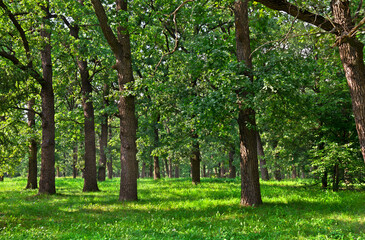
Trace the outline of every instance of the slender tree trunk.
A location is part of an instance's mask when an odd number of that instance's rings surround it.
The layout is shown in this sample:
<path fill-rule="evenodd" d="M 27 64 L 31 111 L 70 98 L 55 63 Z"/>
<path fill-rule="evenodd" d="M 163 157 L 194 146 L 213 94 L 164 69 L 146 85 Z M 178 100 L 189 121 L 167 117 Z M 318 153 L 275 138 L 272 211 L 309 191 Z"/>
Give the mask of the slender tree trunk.
<path fill-rule="evenodd" d="M 3 182 L 4 180 L 4 176 L 2 175 L 0 175 L 0 182 Z"/>
<path fill-rule="evenodd" d="M 41 84 L 42 113 L 42 134 L 41 157 L 41 169 L 39 185 L 39 194 L 56 194 L 55 183 L 55 124 L 54 117 L 55 113 L 54 108 L 54 95 L 52 81 L 52 71 L 51 48 L 50 42 L 51 38 L 51 33 L 47 31 L 44 23 L 42 23 L 42 28 L 40 32 L 41 37 L 44 42 L 43 48 L 41 51 L 41 55 L 43 75 L 43 80 Z"/>
<path fill-rule="evenodd" d="M 333 173 L 332 177 L 333 181 L 333 191 L 335 192 L 339 190 L 340 175 L 339 172 L 339 166 L 340 165 L 336 164 L 335 165 L 333 168 Z"/>
<path fill-rule="evenodd" d="M 145 178 L 146 176 L 146 163 L 144 162 L 143 161 L 142 166 L 141 178 Z"/>
<path fill-rule="evenodd" d="M 28 176 L 26 189 L 34 189 L 38 188 L 37 181 L 37 143 L 34 137 L 30 138 L 29 153 L 28 172 Z M 28 120 L 28 127 L 34 131 L 35 125 L 35 112 L 33 111 L 33 107 L 35 103 L 35 99 L 33 97 L 28 103 L 28 109 L 31 110 L 27 112 Z"/>
<path fill-rule="evenodd" d="M 206 169 L 206 165 L 204 163 L 203 165 L 202 172 L 202 176 L 205 177 L 207 177 Z"/>
<path fill-rule="evenodd" d="M 72 166 L 73 170 L 73 178 L 76 178 L 78 174 L 77 164 L 78 158 L 78 146 L 76 142 L 73 149 L 73 162 Z"/>
<path fill-rule="evenodd" d="M 294 165 L 292 165 L 292 172 L 291 177 L 292 179 L 296 179 L 297 177 L 297 173 L 296 166 Z"/>
<path fill-rule="evenodd" d="M 108 140 L 108 114 L 106 113 L 102 115 L 101 128 L 100 143 L 100 155 L 98 173 L 98 181 L 105 181 L 106 175 L 106 167 L 107 161 L 106 152 Z M 104 84 L 103 93 L 103 97 L 104 107 L 107 107 L 109 104 L 107 98 L 109 94 L 109 89 L 107 84 Z"/>
<path fill-rule="evenodd" d="M 232 146 L 231 147 L 231 148 L 229 152 L 229 178 L 236 178 L 236 168 L 233 164 L 235 151 L 234 145 Z"/>
<path fill-rule="evenodd" d="M 180 172 L 179 165 L 177 162 L 175 165 L 175 178 L 179 178 L 180 176 Z"/>
<path fill-rule="evenodd" d="M 171 157 L 168 157 L 169 170 L 168 174 L 169 178 L 172 178 L 173 171 L 172 168 L 172 161 Z"/>
<path fill-rule="evenodd" d="M 154 131 L 154 147 L 157 148 L 159 144 L 159 135 L 158 122 L 160 118 L 160 117 L 159 113 L 156 118 L 156 120 L 153 127 Z M 154 157 L 153 155 L 154 165 L 154 180 L 159 179 L 161 178 L 159 160 L 159 158 L 156 154 Z"/>
<path fill-rule="evenodd" d="M 257 147 L 258 155 L 260 160 L 260 164 L 261 178 L 266 181 L 270 179 L 267 167 L 265 156 L 262 144 L 261 138 L 259 132 L 257 132 Z"/>
<path fill-rule="evenodd" d="M 191 171 L 192 183 L 195 184 L 195 185 L 200 183 L 200 160 L 201 162 L 200 155 L 200 151 L 198 139 L 198 135 L 196 134 L 194 134 L 192 138 L 193 140 L 192 151 L 190 159 L 191 167 Z"/>
<path fill-rule="evenodd" d="M 251 107 L 244 106 L 240 103 L 240 107 L 238 121 L 240 138 L 241 170 L 241 205 L 246 206 L 256 206 L 262 204 L 259 180 L 257 150 L 255 111 Z M 236 38 L 236 48 L 238 61 L 244 61 L 248 69 L 252 69 L 251 53 L 249 33 L 248 6 L 248 0 L 240 1 L 242 0 L 237 0 L 234 5 Z M 247 71 L 246 75 L 253 81 L 252 73 Z M 240 94 L 243 98 L 248 94 L 244 89 Z"/>
<path fill-rule="evenodd" d="M 169 173 L 168 162 L 166 158 L 164 160 L 165 165 L 165 169 L 166 177 L 168 177 Z"/>
<path fill-rule="evenodd" d="M 85 149 L 85 159 L 84 180 L 84 184 L 83 191 L 86 192 L 99 191 L 97 183 L 96 172 L 96 156 L 95 135 L 94 112 L 93 103 L 91 99 L 92 91 L 92 85 L 91 85 L 87 62 L 82 60 L 77 60 L 78 65 L 81 77 L 81 82 L 83 99 L 82 102 L 84 113 L 84 119 Z"/>
<path fill-rule="evenodd" d="M 328 185 L 328 175 L 327 168 L 323 174 L 321 181 L 322 183 L 322 187 L 323 189 L 327 189 Z"/>
<path fill-rule="evenodd" d="M 108 174 L 108 178 L 111 179 L 113 178 L 113 158 L 111 153 L 109 156 L 109 159 L 107 163 Z M 109 140 L 113 139 L 112 138 L 112 128 L 110 124 L 108 128 L 109 134 Z"/>

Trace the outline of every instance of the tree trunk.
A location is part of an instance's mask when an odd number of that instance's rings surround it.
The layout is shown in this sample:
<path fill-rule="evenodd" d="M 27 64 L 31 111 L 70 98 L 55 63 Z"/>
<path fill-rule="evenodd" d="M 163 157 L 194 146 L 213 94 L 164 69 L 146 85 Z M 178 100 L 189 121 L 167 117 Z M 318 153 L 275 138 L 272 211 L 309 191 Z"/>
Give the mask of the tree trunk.
<path fill-rule="evenodd" d="M 73 178 L 76 178 L 78 174 L 78 170 L 76 166 L 77 166 L 78 156 L 78 146 L 76 142 L 75 145 L 73 149 L 73 162 L 72 166 L 73 170 Z"/>
<path fill-rule="evenodd" d="M 134 201 L 138 200 L 137 193 L 138 164 L 136 158 L 137 149 L 136 148 L 136 140 L 137 120 L 135 114 L 135 97 L 131 95 L 126 96 L 121 94 L 118 107 L 119 111 L 120 123 L 121 153 L 121 174 L 119 200 L 124 201 Z M 131 55 L 130 38 L 127 26 L 128 20 L 126 16 L 117 28 L 117 37 L 111 28 L 108 24 L 108 19 L 103 6 L 99 0 L 91 0 L 92 4 L 99 22 L 102 31 L 116 59 L 116 64 L 112 67 L 117 70 L 119 87 L 120 92 L 125 92 L 125 84 L 134 82 L 132 67 Z M 116 8 L 117 12 L 122 11 L 127 11 L 127 1 L 123 0 L 116 0 Z"/>
<path fill-rule="evenodd" d="M 2 175 L 0 175 L 0 181 L 3 182 L 4 180 L 4 176 Z"/>
<path fill-rule="evenodd" d="M 339 190 L 340 175 L 339 172 L 339 166 L 340 165 L 336 164 L 335 165 L 333 168 L 333 173 L 332 177 L 333 181 L 333 191 L 336 192 Z"/>
<path fill-rule="evenodd" d="M 190 159 L 191 167 L 191 171 L 192 183 L 195 184 L 195 185 L 200 183 L 200 160 L 201 162 L 200 155 L 200 151 L 198 139 L 198 135 L 196 134 L 195 133 L 192 137 L 193 141 L 192 147 L 192 151 Z"/>
<path fill-rule="evenodd" d="M 102 115 L 101 126 L 101 132 L 99 144 L 100 146 L 100 155 L 98 173 L 98 181 L 105 181 L 106 175 L 106 165 L 107 163 L 106 152 L 108 140 L 108 114 L 106 113 Z M 109 105 L 108 102 L 107 97 L 109 94 L 108 84 L 104 84 L 103 94 L 104 102 L 104 107 L 106 107 Z"/>
<path fill-rule="evenodd" d="M 363 54 L 364 43 L 362 43 L 355 37 L 345 37 L 339 40 L 339 51 L 345 73 L 350 91 L 354 116 L 362 153 L 365 162 L 365 97 L 364 99 L 365 91 L 365 68 Z M 331 5 L 334 18 L 334 22 L 340 26 L 338 28 L 339 36 L 346 36 L 354 26 L 351 15 L 350 4 L 349 0 L 344 0 L 338 1 L 332 0 Z"/>
<path fill-rule="evenodd" d="M 291 177 L 292 179 L 296 179 L 297 178 L 297 174 L 296 167 L 295 165 L 292 165 L 292 170 L 291 174 L 292 172 Z"/>
<path fill-rule="evenodd" d="M 146 176 L 146 164 L 144 161 L 142 164 L 141 178 L 145 178 Z"/>
<path fill-rule="evenodd" d="M 261 139 L 260 134 L 261 133 L 257 132 L 257 148 L 258 154 L 260 161 L 260 168 L 261 176 L 262 180 L 268 181 L 270 179 L 269 175 L 265 158 L 265 156 L 263 148 Z"/>
<path fill-rule="evenodd" d="M 159 113 L 153 127 L 154 131 L 154 148 L 156 149 L 158 147 L 159 143 L 159 135 L 158 122 L 160 118 Z M 154 180 L 159 179 L 161 178 L 160 173 L 159 157 L 156 154 L 154 157 L 153 155 L 154 165 Z"/>
<path fill-rule="evenodd" d="M 166 158 L 164 159 L 165 167 L 165 172 L 167 178 L 169 174 L 168 162 Z"/>
<path fill-rule="evenodd" d="M 168 157 L 168 161 L 169 167 L 168 166 L 169 171 L 168 174 L 169 178 L 172 178 L 173 171 L 172 168 L 172 161 L 171 157 Z"/>
<path fill-rule="evenodd" d="M 27 183 L 26 189 L 34 189 L 38 188 L 37 183 L 37 143 L 34 137 L 33 136 L 30 140 L 29 151 L 28 174 Z M 35 99 L 33 97 L 28 103 L 28 109 L 31 110 L 27 112 L 28 120 L 28 126 L 34 133 L 35 123 L 35 112 L 33 111 L 33 107 L 35 103 Z"/>
<path fill-rule="evenodd" d="M 260 189 L 258 168 L 257 149 L 255 112 L 251 107 L 244 106 L 240 103 L 240 107 L 238 121 L 240 138 L 241 172 L 241 205 L 246 206 L 256 206 L 262 204 Z M 248 0 L 243 1 L 239 0 L 234 3 L 236 39 L 236 48 L 238 61 L 244 61 L 248 69 L 252 69 L 251 53 L 249 33 L 248 6 Z M 245 75 L 249 77 L 251 81 L 253 81 L 252 72 L 246 72 Z M 240 94 L 243 98 L 248 94 L 244 89 Z"/>
<path fill-rule="evenodd" d="M 229 152 L 229 178 L 236 178 L 236 168 L 233 164 L 235 151 L 234 146 L 231 146 L 231 150 Z"/>
<path fill-rule="evenodd" d="M 96 174 L 96 156 L 95 135 L 94 112 L 93 103 L 91 99 L 92 93 L 92 87 L 88 70 L 87 62 L 82 60 L 77 60 L 78 65 L 81 77 L 81 85 L 83 98 L 82 101 L 84 116 L 85 151 L 85 155 L 84 157 L 85 161 L 84 178 L 84 183 L 83 192 L 99 191 L 97 183 Z"/>
<path fill-rule="evenodd" d="M 327 189 L 328 185 L 328 175 L 327 168 L 323 174 L 321 181 L 322 183 L 322 187 L 323 189 Z"/>
<path fill-rule="evenodd" d="M 42 134 L 41 157 L 41 169 L 39 185 L 39 194 L 56 194 L 55 183 L 55 124 L 54 117 L 55 113 L 54 108 L 54 95 L 52 81 L 52 75 L 51 44 L 50 46 L 51 37 L 51 33 L 47 31 L 44 23 L 42 23 L 42 27 L 40 33 L 41 37 L 44 42 L 43 48 L 41 51 L 41 55 L 43 76 L 43 80 L 41 83 L 42 114 L 41 116 L 42 122 Z"/>
<path fill-rule="evenodd" d="M 180 172 L 179 165 L 177 162 L 175 165 L 175 178 L 179 178 L 180 176 Z"/>
<path fill-rule="evenodd" d="M 206 170 L 206 166 L 207 165 L 203 164 L 202 172 L 202 176 L 205 177 L 207 177 Z"/>
<path fill-rule="evenodd" d="M 111 179 L 113 178 L 113 158 L 111 153 L 109 156 L 109 159 L 107 163 L 108 174 L 108 178 Z M 108 128 L 109 132 L 109 140 L 113 139 L 112 138 L 112 128 L 110 124 Z"/>

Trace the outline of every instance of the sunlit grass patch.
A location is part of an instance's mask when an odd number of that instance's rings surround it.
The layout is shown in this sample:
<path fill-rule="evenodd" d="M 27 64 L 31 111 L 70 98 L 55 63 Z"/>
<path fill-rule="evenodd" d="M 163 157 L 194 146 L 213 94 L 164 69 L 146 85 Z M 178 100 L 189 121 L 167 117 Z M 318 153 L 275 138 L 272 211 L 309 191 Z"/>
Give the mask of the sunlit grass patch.
<path fill-rule="evenodd" d="M 118 202 L 119 178 L 99 183 L 100 192 L 82 193 L 83 179 L 57 178 L 57 195 L 37 195 L 37 190 L 24 190 L 26 179 L 16 178 L 0 183 L 0 239 L 365 239 L 365 192 L 357 191 L 342 191 L 335 193 L 314 188 L 306 188 L 303 181 L 270 181 L 262 182 L 261 188 L 264 204 L 256 208 L 240 206 L 240 180 L 216 179 L 203 179 L 200 185 L 192 185 L 190 179 L 163 179 L 156 181 L 149 179 L 140 179 L 138 183 L 139 191 L 139 202 Z"/>

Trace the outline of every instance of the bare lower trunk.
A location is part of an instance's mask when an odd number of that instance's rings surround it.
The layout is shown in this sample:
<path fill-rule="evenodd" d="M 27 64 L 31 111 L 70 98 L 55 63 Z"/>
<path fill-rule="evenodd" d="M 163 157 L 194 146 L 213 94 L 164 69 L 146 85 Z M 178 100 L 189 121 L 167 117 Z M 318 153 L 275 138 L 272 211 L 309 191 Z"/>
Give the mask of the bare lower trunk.
<path fill-rule="evenodd" d="M 327 170 L 325 170 L 322 177 L 321 181 L 322 183 L 322 187 L 323 189 L 327 189 L 328 185 L 328 174 Z"/>
<path fill-rule="evenodd" d="M 154 164 L 154 180 L 159 179 L 161 178 L 160 169 L 159 161 L 159 157 L 156 155 L 157 156 L 153 156 Z M 154 147 L 157 148 L 159 144 L 159 135 L 158 122 L 160 117 L 161 116 L 157 115 L 157 118 L 155 122 L 153 127 L 154 129 Z"/>
<path fill-rule="evenodd" d="M 255 115 L 253 109 L 246 109 L 240 111 L 238 121 L 240 136 L 241 172 L 241 205 L 246 206 L 256 206 L 262 204 L 260 188 L 259 179 L 258 164 L 257 153 L 256 130 L 254 129 L 255 123 Z"/>
<path fill-rule="evenodd" d="M 100 154 L 98 172 L 98 181 L 105 181 L 106 175 L 106 167 L 107 161 L 106 152 L 108 140 L 108 114 L 106 113 L 102 115 L 101 126 L 101 132 L 99 144 L 100 146 Z M 107 84 L 104 84 L 103 91 L 103 102 L 105 108 L 109 105 L 107 98 L 109 94 L 109 89 Z"/>
<path fill-rule="evenodd" d="M 42 134 L 41 157 L 41 169 L 39 185 L 39 194 L 56 194 L 55 183 L 55 124 L 54 117 L 55 113 L 54 108 L 54 95 L 52 83 L 52 70 L 51 51 L 51 47 L 50 42 L 51 34 L 45 30 L 46 27 L 42 23 L 41 36 L 44 42 L 44 46 L 41 52 L 42 67 L 43 73 L 43 81 L 41 85 L 42 113 Z"/>
<path fill-rule="evenodd" d="M 335 192 L 339 190 L 340 175 L 339 172 L 339 166 L 340 165 L 336 164 L 335 165 L 333 168 L 333 173 L 332 177 L 333 181 L 333 191 Z"/>
<path fill-rule="evenodd" d="M 192 183 L 195 184 L 199 184 L 200 182 L 200 152 L 199 143 L 197 139 L 198 137 L 199 136 L 195 135 L 193 137 L 194 142 L 193 143 L 192 150 L 192 154 L 190 158 L 191 168 Z"/>
<path fill-rule="evenodd" d="M 30 139 L 29 152 L 28 172 L 28 176 L 26 189 L 34 189 L 38 188 L 37 183 L 37 143 L 34 137 Z M 31 111 L 28 111 L 28 127 L 32 129 L 32 131 L 34 131 L 35 123 L 35 112 L 33 111 L 33 107 L 35 103 L 35 99 L 33 97 L 28 103 L 28 109 Z"/>
<path fill-rule="evenodd" d="M 144 161 L 142 164 L 141 178 L 145 178 L 146 176 L 146 164 Z"/>
<path fill-rule="evenodd" d="M 85 157 L 84 180 L 83 192 L 99 191 L 97 183 L 96 174 L 96 156 L 95 135 L 94 112 L 93 104 L 91 99 L 92 91 L 92 87 L 88 71 L 87 62 L 82 60 L 78 60 L 78 66 L 80 71 L 83 99 L 82 103 L 84 112 L 84 119 L 85 149 Z"/>

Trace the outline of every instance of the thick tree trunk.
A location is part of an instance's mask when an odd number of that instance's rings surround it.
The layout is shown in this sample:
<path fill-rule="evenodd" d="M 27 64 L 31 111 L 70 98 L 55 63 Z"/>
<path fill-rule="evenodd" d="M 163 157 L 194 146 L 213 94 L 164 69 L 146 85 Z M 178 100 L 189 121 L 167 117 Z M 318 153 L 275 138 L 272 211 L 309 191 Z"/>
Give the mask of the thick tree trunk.
<path fill-rule="evenodd" d="M 108 114 L 106 113 L 102 115 L 101 128 L 101 132 L 99 144 L 100 146 L 100 155 L 98 173 L 98 181 L 105 181 L 106 175 L 106 163 L 107 165 L 106 151 L 108 140 Z M 109 89 L 107 84 L 104 84 L 103 94 L 104 102 L 104 107 L 107 107 L 109 104 L 107 98 L 109 94 Z"/>
<path fill-rule="evenodd" d="M 192 183 L 195 184 L 195 185 L 200 183 L 200 160 L 201 162 L 200 155 L 200 151 L 198 139 L 198 135 L 196 134 L 194 134 L 192 138 L 193 140 L 192 151 L 190 159 L 191 167 L 191 171 Z"/>
<path fill-rule="evenodd" d="M 249 107 L 240 105 L 238 121 L 240 138 L 241 172 L 241 205 L 246 206 L 256 206 L 262 204 L 259 180 L 258 166 L 257 151 L 256 128 L 255 114 L 254 110 Z M 252 69 L 252 62 L 250 57 L 251 53 L 249 33 L 248 6 L 248 0 L 240 1 L 242 0 L 237 0 L 234 5 L 236 38 L 236 48 L 238 61 L 244 61 L 248 69 Z M 253 81 L 252 73 L 250 72 L 244 73 Z M 243 98 L 248 93 L 244 90 L 240 94 Z"/>
<path fill-rule="evenodd" d="M 86 192 L 99 191 L 97 183 L 96 174 L 96 156 L 95 135 L 94 112 L 93 103 L 91 99 L 92 91 L 92 86 L 90 80 L 88 69 L 87 62 L 82 60 L 77 61 L 81 77 L 81 81 L 82 93 L 83 97 L 82 102 L 84 114 L 84 119 L 85 149 L 85 155 L 84 184 L 83 191 Z"/>
<path fill-rule="evenodd" d="M 265 180 L 266 181 L 270 179 L 269 175 L 265 158 L 265 156 L 262 144 L 261 138 L 259 132 L 257 132 L 257 148 L 260 164 L 260 168 L 261 176 L 262 180 Z"/>
<path fill-rule="evenodd" d="M 40 34 L 44 42 L 44 46 L 41 52 L 42 67 L 43 73 L 43 80 L 41 84 L 42 113 L 42 134 L 41 157 L 41 169 L 39 185 L 39 194 L 56 194 L 55 183 L 55 124 L 54 117 L 55 113 L 54 108 L 54 95 L 52 83 L 52 71 L 51 48 L 50 42 L 51 36 L 50 32 L 47 31 L 45 26 L 43 22 L 42 27 Z"/>
<path fill-rule="evenodd" d="M 28 173 L 27 184 L 26 189 L 34 189 L 38 188 L 37 181 L 37 143 L 34 137 L 30 139 L 29 152 Z M 33 111 L 33 107 L 35 103 L 35 99 L 33 97 L 28 103 L 28 109 L 31 110 L 27 112 L 28 120 L 28 127 L 32 129 L 34 132 L 35 122 L 35 112 Z"/>
<path fill-rule="evenodd" d="M 362 153 L 365 162 L 365 97 L 364 99 L 365 91 L 365 69 L 363 53 L 364 44 L 362 43 L 354 37 L 346 37 L 339 40 L 339 51 L 345 73 L 350 91 L 354 116 Z M 349 0 L 337 1 L 333 0 L 331 4 L 334 18 L 334 22 L 340 26 L 340 36 L 347 35 L 354 26 L 351 15 Z"/>
<path fill-rule="evenodd" d="M 111 153 L 109 156 L 109 160 L 107 162 L 108 178 L 111 179 L 113 178 L 113 158 Z M 109 140 L 113 139 L 112 138 L 112 128 L 110 124 L 108 128 L 109 134 Z"/>
<path fill-rule="evenodd" d="M 124 201 L 134 201 L 138 199 L 137 192 L 138 164 L 136 158 L 137 149 L 136 148 L 136 140 L 137 120 L 135 114 L 135 97 L 132 95 L 126 96 L 121 94 L 118 107 L 120 119 L 121 156 L 121 174 L 119 200 Z M 120 92 L 125 92 L 125 84 L 134 82 L 132 67 L 130 40 L 129 32 L 127 26 L 127 18 L 123 19 L 120 26 L 117 27 L 117 37 L 111 28 L 108 24 L 108 19 L 103 6 L 99 0 L 91 0 L 92 4 L 99 22 L 102 31 L 116 59 L 116 64 L 112 67 L 117 70 L 119 87 Z M 116 0 L 116 11 L 127 11 L 127 1 L 123 0 Z"/>
<path fill-rule="evenodd" d="M 76 178 L 78 174 L 78 170 L 76 166 L 77 166 L 78 156 L 78 146 L 76 142 L 75 145 L 73 149 L 73 161 L 72 165 L 73 171 L 73 178 Z"/>

